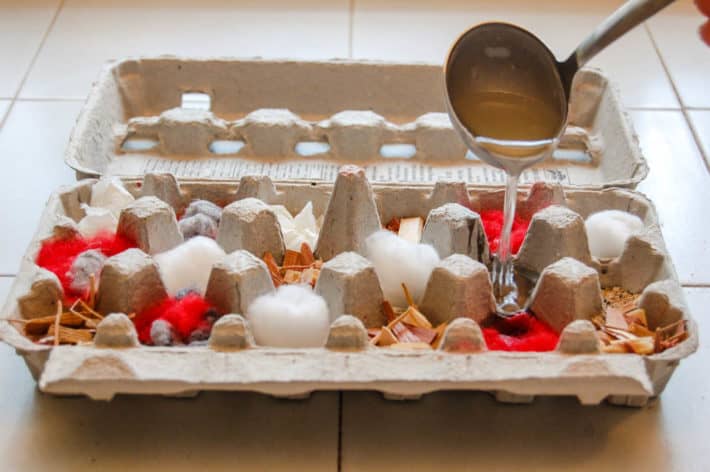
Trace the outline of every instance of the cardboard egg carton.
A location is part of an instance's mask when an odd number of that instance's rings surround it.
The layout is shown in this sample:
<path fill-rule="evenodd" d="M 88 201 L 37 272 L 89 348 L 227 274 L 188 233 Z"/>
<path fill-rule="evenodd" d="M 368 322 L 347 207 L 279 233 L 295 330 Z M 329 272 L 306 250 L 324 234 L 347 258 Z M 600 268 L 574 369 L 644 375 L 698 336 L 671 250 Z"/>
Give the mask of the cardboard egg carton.
<path fill-rule="evenodd" d="M 265 176 L 244 176 L 238 183 L 201 180 L 178 181 L 171 175 L 152 175 L 124 181 L 137 200 L 122 211 L 118 231 L 132 235 L 140 246 L 109 258 L 101 273 L 97 302 L 102 313 L 112 313 L 98 326 L 94 344 L 52 347 L 36 344 L 24 337 L 7 319 L 40 317 L 55 313 L 63 292 L 55 276 L 33 264 L 40 244 L 46 237 L 70 234 L 81 213 L 80 204 L 89 202 L 94 180 L 83 180 L 52 195 L 1 315 L 0 336 L 23 356 L 43 392 L 58 394 L 83 394 L 95 399 L 109 399 L 120 393 L 188 395 L 204 390 L 249 390 L 287 397 L 300 397 L 316 390 L 377 390 L 394 399 L 415 398 L 432 391 L 458 389 L 492 392 L 499 401 L 525 403 L 540 395 L 573 395 L 586 405 L 604 401 L 638 407 L 661 393 L 679 361 L 697 349 L 697 332 L 660 233 L 653 205 L 641 194 L 624 189 L 577 190 L 539 183 L 519 195 L 519 212 L 533 221 L 515 263 L 539 275 L 529 304 L 537 316 L 562 332 L 557 350 L 544 353 L 488 352 L 479 325 L 492 316 L 494 307 L 488 268 L 490 255 L 477 212 L 502 206 L 503 190 L 469 186 L 462 182 L 438 182 L 432 188 L 370 184 L 362 167 L 341 167 L 334 184 L 275 182 Z M 182 239 L 174 214 L 194 199 L 206 199 L 224 206 L 217 239 L 230 253 L 213 268 L 205 297 L 223 313 L 206 345 L 161 347 L 139 345 L 127 313 L 139 311 L 164 296 L 165 291 L 151 254 L 177 245 Z M 295 349 L 256 346 L 244 314 L 251 300 L 274 289 L 267 267 L 257 256 L 284 246 L 280 228 L 266 204 L 281 204 L 294 214 L 309 201 L 324 221 L 314 252 L 325 261 L 315 289 L 327 302 L 333 323 L 323 348 Z M 364 238 L 392 217 L 425 217 L 424 238 L 441 253 L 442 260 L 432 273 L 419 307 L 432 322 L 449 322 L 438 350 L 404 350 L 374 347 L 368 342 L 366 328 L 383 325 L 382 291 L 372 264 L 360 254 Z M 601 313 L 600 288 L 613 285 L 641 294 L 638 304 L 646 310 L 650 329 L 686 318 L 690 337 L 667 351 L 647 356 L 601 353 L 590 317 Z M 620 258 L 599 261 L 589 254 L 582 218 L 602 209 L 620 209 L 640 216 L 645 230 L 630 237 Z"/>
<path fill-rule="evenodd" d="M 339 166 L 353 162 L 363 167 L 370 182 L 380 184 L 433 185 L 438 179 L 457 180 L 474 185 L 495 186 L 504 184 L 503 173 L 484 164 L 464 148 L 445 112 L 442 69 L 434 65 L 352 61 L 311 62 L 160 57 L 127 59 L 109 64 L 96 81 L 75 127 L 64 159 L 82 177 L 109 174 L 135 178 L 151 172 L 170 173 L 180 178 L 204 178 L 212 180 L 237 180 L 246 175 L 266 175 L 277 181 L 334 182 Z M 598 70 L 586 69 L 580 72 L 572 88 L 569 127 L 555 156 L 522 174 L 521 183 L 528 184 L 539 181 L 586 188 L 635 187 L 648 171 L 629 120 L 623 110 L 616 90 Z"/>

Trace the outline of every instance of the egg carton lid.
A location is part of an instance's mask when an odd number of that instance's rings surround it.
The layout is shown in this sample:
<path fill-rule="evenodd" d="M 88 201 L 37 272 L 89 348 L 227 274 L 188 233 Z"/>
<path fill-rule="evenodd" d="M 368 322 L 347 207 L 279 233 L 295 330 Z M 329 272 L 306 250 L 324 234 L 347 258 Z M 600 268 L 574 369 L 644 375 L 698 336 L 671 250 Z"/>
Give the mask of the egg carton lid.
<path fill-rule="evenodd" d="M 310 61 L 216 58 L 159 57 L 128 58 L 107 64 L 94 84 L 72 133 L 64 158 L 80 177 L 108 174 L 136 178 L 150 172 L 169 172 L 180 178 L 215 180 L 237 180 L 245 175 L 267 175 L 277 182 L 300 181 L 333 182 L 341 165 L 354 162 L 366 169 L 368 179 L 375 185 L 429 186 L 440 180 L 456 180 L 483 186 L 501 186 L 505 181 L 503 172 L 483 163 L 465 149 L 445 112 L 442 68 L 438 65 L 344 60 Z M 543 181 L 578 188 L 634 187 L 649 173 L 630 120 L 624 110 L 615 87 L 599 70 L 585 69 L 579 73 L 573 86 L 568 129 L 555 156 L 522 174 L 521 184 Z"/>

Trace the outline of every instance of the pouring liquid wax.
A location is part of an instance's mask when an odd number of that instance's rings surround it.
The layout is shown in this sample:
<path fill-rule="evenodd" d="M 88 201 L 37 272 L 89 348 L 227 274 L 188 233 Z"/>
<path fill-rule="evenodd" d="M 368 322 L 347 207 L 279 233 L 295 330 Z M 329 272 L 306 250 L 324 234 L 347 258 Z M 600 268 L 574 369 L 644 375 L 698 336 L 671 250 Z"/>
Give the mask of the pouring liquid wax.
<path fill-rule="evenodd" d="M 464 86 L 453 103 L 460 121 L 475 137 L 476 143 L 492 155 L 501 158 L 497 163 L 506 173 L 506 190 L 504 212 L 504 224 L 492 274 L 494 289 L 498 310 L 501 315 L 510 315 L 522 310 L 518 301 L 518 290 L 514 278 L 511 249 L 511 235 L 515 212 L 518 179 L 520 172 L 520 165 L 505 165 L 512 160 L 522 160 L 536 162 L 552 152 L 557 144 L 556 136 L 560 133 L 560 124 L 565 119 L 562 110 L 547 102 L 525 95 L 505 91 L 475 92 L 476 86 Z"/>
<path fill-rule="evenodd" d="M 518 179 L 522 171 L 552 154 L 566 125 L 567 116 L 573 78 L 577 71 L 594 56 L 618 38 L 673 2 L 675 0 L 629 0 L 594 30 L 564 62 L 559 62 L 543 42 L 531 33 L 519 27 L 504 23 L 485 23 L 472 27 L 458 38 L 450 50 L 445 67 L 446 105 L 452 124 L 470 150 L 486 163 L 504 170 L 507 175 L 503 231 L 492 275 L 498 314 L 508 316 L 520 311 L 510 252 L 510 237 L 515 211 Z"/>

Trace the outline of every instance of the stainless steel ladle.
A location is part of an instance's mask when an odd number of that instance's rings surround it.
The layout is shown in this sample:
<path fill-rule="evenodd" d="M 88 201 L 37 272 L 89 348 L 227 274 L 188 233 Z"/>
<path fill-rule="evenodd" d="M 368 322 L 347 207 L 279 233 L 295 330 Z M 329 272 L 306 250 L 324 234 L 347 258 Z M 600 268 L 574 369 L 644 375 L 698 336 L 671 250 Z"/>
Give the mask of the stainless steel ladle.
<path fill-rule="evenodd" d="M 566 126 L 572 81 L 577 71 L 598 53 L 624 34 L 673 2 L 675 0 L 629 0 L 594 30 L 565 61 L 559 63 L 547 46 L 533 34 L 517 26 L 504 23 L 485 23 L 472 27 L 456 40 L 449 53 L 445 66 L 446 101 L 448 112 L 454 127 L 472 152 L 486 163 L 504 170 L 508 173 L 505 208 L 506 219 L 498 251 L 497 266 L 493 275 L 499 314 L 506 316 L 521 310 L 517 303 L 517 291 L 512 274 L 512 260 L 509 241 L 515 210 L 518 178 L 522 171 L 552 154 Z M 551 135 L 539 140 L 502 140 L 495 136 L 482 136 L 477 133 L 477 123 L 484 123 L 489 117 L 483 115 L 467 119 L 469 126 L 463 125 L 462 108 L 471 102 L 461 97 L 482 96 L 491 93 L 508 93 L 529 98 L 533 102 L 546 104 L 558 123 L 553 123 Z"/>

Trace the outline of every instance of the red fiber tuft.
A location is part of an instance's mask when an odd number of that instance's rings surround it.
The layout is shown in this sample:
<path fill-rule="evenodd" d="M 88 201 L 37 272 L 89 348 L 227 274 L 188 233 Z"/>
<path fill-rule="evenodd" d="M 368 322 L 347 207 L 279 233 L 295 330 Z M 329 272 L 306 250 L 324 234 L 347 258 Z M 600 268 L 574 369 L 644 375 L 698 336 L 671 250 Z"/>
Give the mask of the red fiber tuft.
<path fill-rule="evenodd" d="M 153 321 L 161 319 L 170 323 L 179 337 L 186 342 L 190 334 L 204 324 L 206 314 L 212 307 L 199 294 L 191 293 L 179 299 L 171 297 L 167 298 L 138 314 L 134 320 L 140 341 L 145 344 L 152 344 L 150 332 Z"/>
<path fill-rule="evenodd" d="M 108 232 L 102 232 L 91 238 L 86 239 L 80 236 L 67 239 L 51 238 L 42 242 L 36 261 L 37 265 L 52 272 L 59 278 L 65 294 L 65 302 L 70 303 L 76 299 L 86 297 L 87 293 L 77 293 L 70 288 L 72 280 L 69 271 L 74 261 L 78 255 L 87 250 L 94 249 L 98 250 L 108 257 L 115 255 L 129 248 L 136 247 L 133 243 L 124 237 Z"/>
<path fill-rule="evenodd" d="M 498 351 L 529 352 L 542 352 L 554 350 L 558 344 L 559 336 L 550 326 L 528 313 L 523 312 L 506 319 L 497 319 L 492 326 L 483 329 L 483 335 L 489 350 Z"/>
<path fill-rule="evenodd" d="M 503 225 L 503 211 L 499 210 L 485 210 L 480 212 L 481 218 L 488 241 L 491 253 L 495 253 L 498 249 Z M 530 221 L 523 219 L 516 215 L 513 225 L 511 236 L 512 253 L 515 254 L 519 251 L 528 228 Z"/>

